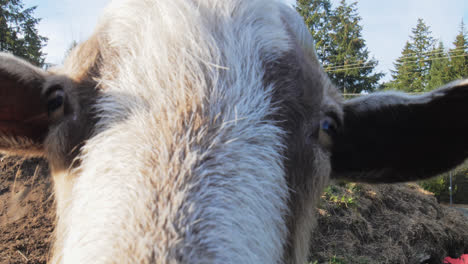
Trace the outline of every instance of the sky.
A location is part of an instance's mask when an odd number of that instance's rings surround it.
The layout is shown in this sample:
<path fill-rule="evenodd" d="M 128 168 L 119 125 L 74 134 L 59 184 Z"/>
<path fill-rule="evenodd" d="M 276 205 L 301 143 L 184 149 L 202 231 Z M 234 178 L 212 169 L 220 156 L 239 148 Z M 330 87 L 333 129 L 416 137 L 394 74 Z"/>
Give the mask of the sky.
<path fill-rule="evenodd" d="M 415 27 L 418 18 L 422 18 L 431 29 L 433 37 L 443 41 L 446 47 L 451 47 L 459 28 L 462 18 L 468 25 L 468 0 L 357 0 L 358 13 L 362 18 L 361 24 L 363 28 L 362 35 L 365 40 L 371 57 L 375 57 L 379 62 L 377 70 L 386 74 L 383 80 L 386 81 L 390 79 L 390 71 L 393 67 L 393 63 L 400 55 L 405 43 L 411 34 L 411 29 Z M 103 0 L 22 0 L 26 7 L 37 6 L 35 17 L 43 18 L 38 27 L 40 34 L 49 38 L 48 44 L 44 49 L 47 54 L 46 62 L 57 64 L 62 63 L 65 52 L 73 41 L 84 41 L 90 36 L 104 8 L 110 1 Z M 333 7 L 337 6 L 341 0 L 331 0 Z M 282 0 L 292 5 L 296 0 Z"/>

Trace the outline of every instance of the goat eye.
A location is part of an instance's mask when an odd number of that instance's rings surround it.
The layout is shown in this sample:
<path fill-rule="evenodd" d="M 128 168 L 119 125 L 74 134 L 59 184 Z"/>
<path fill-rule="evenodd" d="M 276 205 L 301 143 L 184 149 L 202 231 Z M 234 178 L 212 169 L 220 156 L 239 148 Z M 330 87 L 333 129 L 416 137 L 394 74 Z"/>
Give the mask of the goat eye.
<path fill-rule="evenodd" d="M 329 117 L 327 117 L 322 120 L 321 121 L 321 130 L 327 133 L 328 135 L 332 135 L 336 134 L 337 130 L 337 126 L 335 121 L 331 118 Z"/>
<path fill-rule="evenodd" d="M 333 144 L 333 137 L 337 134 L 338 130 L 337 122 L 332 118 L 330 117 L 324 117 L 320 122 L 319 138 L 318 139 L 320 144 L 327 149 L 331 149 L 331 148 Z"/>
<path fill-rule="evenodd" d="M 64 92 L 63 90 L 59 88 L 60 89 L 56 89 L 49 92 L 47 98 L 47 109 L 49 117 L 53 119 L 57 119 L 64 115 Z"/>

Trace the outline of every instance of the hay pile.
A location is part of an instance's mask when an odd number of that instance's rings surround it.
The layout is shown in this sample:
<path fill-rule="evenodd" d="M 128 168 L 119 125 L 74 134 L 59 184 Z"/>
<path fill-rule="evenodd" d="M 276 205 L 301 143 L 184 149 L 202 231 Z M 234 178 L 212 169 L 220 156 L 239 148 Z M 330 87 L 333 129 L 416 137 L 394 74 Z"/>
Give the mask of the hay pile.
<path fill-rule="evenodd" d="M 438 204 L 434 196 L 424 191 L 414 184 L 384 185 L 349 184 L 328 188 L 321 201 L 318 211 L 318 227 L 313 236 L 310 260 L 311 263 L 429 263 L 442 263 L 442 259 L 447 256 L 457 256 L 468 251 L 468 219 L 456 210 Z"/>

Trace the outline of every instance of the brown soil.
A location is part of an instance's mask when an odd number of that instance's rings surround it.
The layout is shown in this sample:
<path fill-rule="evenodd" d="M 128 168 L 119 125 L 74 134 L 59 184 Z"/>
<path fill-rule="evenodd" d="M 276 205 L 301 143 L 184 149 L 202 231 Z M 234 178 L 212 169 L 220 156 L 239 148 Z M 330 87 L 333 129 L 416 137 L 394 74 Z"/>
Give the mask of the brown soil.
<path fill-rule="evenodd" d="M 53 200 L 50 180 L 47 163 L 39 159 L 24 160 L 17 158 L 0 156 L 0 263 L 46 263 L 53 228 L 54 218 Z"/>
<path fill-rule="evenodd" d="M 326 192 L 318 209 L 318 227 L 313 237 L 310 263 L 441 263 L 442 258 L 448 255 L 456 257 L 462 253 L 468 253 L 468 221 L 457 211 L 438 204 L 433 196 L 413 185 L 349 185 L 341 187 L 336 185 Z M 44 161 L 39 159 L 27 160 L 17 158 L 0 156 L 0 263 L 46 263 L 49 251 L 54 220 L 54 206 L 51 183 L 47 165 Z"/>

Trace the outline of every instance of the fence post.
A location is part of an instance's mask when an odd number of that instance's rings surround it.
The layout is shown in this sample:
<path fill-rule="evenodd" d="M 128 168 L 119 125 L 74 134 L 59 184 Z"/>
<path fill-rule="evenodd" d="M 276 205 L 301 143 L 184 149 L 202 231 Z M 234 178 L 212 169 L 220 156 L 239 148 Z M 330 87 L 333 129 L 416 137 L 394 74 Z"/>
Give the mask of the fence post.
<path fill-rule="evenodd" d="M 449 172 L 450 178 L 450 184 L 449 188 L 450 196 L 450 207 L 452 207 L 452 171 Z"/>

